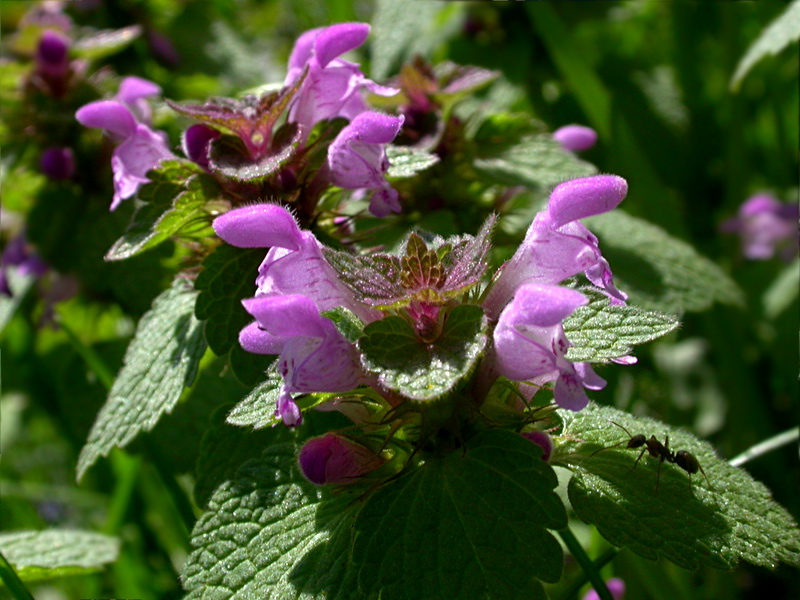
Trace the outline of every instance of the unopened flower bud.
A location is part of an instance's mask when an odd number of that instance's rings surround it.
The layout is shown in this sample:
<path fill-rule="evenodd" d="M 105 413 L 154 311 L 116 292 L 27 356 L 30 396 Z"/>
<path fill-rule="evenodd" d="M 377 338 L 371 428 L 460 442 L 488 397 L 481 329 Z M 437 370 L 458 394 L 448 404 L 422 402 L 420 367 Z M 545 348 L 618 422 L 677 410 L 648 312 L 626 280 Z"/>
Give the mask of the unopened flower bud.
<path fill-rule="evenodd" d="M 75 160 L 73 151 L 69 148 L 55 147 L 51 147 L 44 151 L 40 160 L 40 166 L 43 173 L 49 178 L 55 180 L 63 180 L 72 178 L 75 172 Z"/>
<path fill-rule="evenodd" d="M 372 451 L 344 437 L 329 432 L 323 436 L 311 439 L 301 449 L 298 460 L 301 471 L 308 480 L 316 485 L 335 484 L 341 485 L 351 483 L 356 479 L 382 465 L 384 460 Z"/>
<path fill-rule="evenodd" d="M 38 72 L 42 75 L 49 78 L 61 78 L 65 77 L 69 69 L 69 61 L 68 57 L 69 43 L 68 39 L 58 32 L 51 30 L 46 30 L 42 35 L 37 48 L 36 55 L 36 67 Z"/>
<path fill-rule="evenodd" d="M 572 152 L 583 152 L 593 147 L 597 141 L 597 133 L 591 128 L 585 126 L 572 124 L 562 127 L 557 130 L 553 133 L 553 138 L 565 149 Z"/>
<path fill-rule="evenodd" d="M 522 433 L 521 435 L 543 449 L 542 460 L 547 461 L 549 460 L 554 448 L 552 438 L 545 431 L 533 431 Z"/>

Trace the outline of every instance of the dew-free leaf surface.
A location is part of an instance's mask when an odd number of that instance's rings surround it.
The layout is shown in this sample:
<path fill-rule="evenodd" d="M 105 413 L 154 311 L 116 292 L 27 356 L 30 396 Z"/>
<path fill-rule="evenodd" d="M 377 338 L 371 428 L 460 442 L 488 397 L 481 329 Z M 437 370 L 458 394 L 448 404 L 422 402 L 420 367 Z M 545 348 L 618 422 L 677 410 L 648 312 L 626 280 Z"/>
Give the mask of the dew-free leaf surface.
<path fill-rule="evenodd" d="M 567 358 L 572 361 L 605 362 L 613 358 L 628 355 L 635 346 L 658 338 L 676 329 L 680 324 L 676 317 L 653 311 L 645 311 L 629 305 L 611 305 L 606 297 L 595 297 L 589 304 L 578 308 L 564 323 L 564 331 L 572 345 L 568 351 Z"/>
<path fill-rule="evenodd" d="M 611 408 L 592 404 L 580 412 L 559 411 L 564 421 L 565 442 L 558 446 L 552 460 L 575 471 L 569 486 L 569 498 L 578 516 L 595 527 L 613 545 L 628 547 L 637 554 L 652 560 L 663 557 L 686 569 L 696 569 L 703 565 L 725 569 L 732 568 L 741 560 L 772 568 L 781 563 L 800 566 L 800 531 L 788 512 L 773 500 L 769 491 L 742 469 L 733 467 L 717 456 L 711 446 L 688 433 L 648 418 L 639 418 Z M 670 451 L 686 450 L 696 457 L 709 481 L 699 472 L 690 476 L 677 465 L 665 462 L 661 466 L 659 480 L 657 459 L 644 456 L 633 470 L 640 449 L 627 449 L 625 444 L 590 455 L 596 450 L 629 439 L 627 434 L 609 420 L 624 427 L 633 435 L 655 436 L 662 444 L 668 435 Z"/>
<path fill-rule="evenodd" d="M 478 435 L 467 443 L 467 447 L 427 461 L 420 467 L 375 491 L 356 518 L 353 559 L 358 568 L 361 588 L 371 598 L 383 597 L 398 600 L 417 600 L 441 598 L 509 600 L 547 598 L 538 579 L 554 583 L 560 578 L 563 558 L 559 544 L 547 529 L 565 528 L 567 521 L 563 504 L 553 490 L 557 483 L 553 469 L 542 460 L 539 447 L 519 435 L 508 431 L 492 430 Z"/>
<path fill-rule="evenodd" d="M 78 530 L 53 529 L 40 531 L 21 531 L 0 533 L 0 551 L 12 566 L 23 581 L 37 581 L 66 576 L 80 575 L 100 570 L 103 566 L 116 560 L 119 552 L 119 539 L 102 534 Z"/>
<path fill-rule="evenodd" d="M 171 412 L 177 403 L 185 387 L 190 386 L 194 380 L 199 362 L 206 348 L 201 324 L 193 315 L 197 294 L 186 280 L 176 279 L 171 287 L 160 295 L 139 322 L 134 338 L 126 352 L 123 365 L 93 426 L 78 459 L 77 474 L 78 479 L 102 456 L 107 456 L 113 447 L 124 447 L 143 431 L 150 431 L 164 414 Z"/>
<path fill-rule="evenodd" d="M 425 401 L 437 399 L 455 390 L 472 372 L 483 352 L 487 339 L 487 322 L 481 307 L 470 305 L 459 305 L 450 312 L 441 335 L 431 343 L 425 343 L 418 338 L 410 324 L 400 317 L 391 316 L 369 324 L 364 330 L 364 335 L 359 341 L 359 348 L 362 353 L 362 363 L 368 371 L 377 375 L 383 385 L 412 400 Z"/>

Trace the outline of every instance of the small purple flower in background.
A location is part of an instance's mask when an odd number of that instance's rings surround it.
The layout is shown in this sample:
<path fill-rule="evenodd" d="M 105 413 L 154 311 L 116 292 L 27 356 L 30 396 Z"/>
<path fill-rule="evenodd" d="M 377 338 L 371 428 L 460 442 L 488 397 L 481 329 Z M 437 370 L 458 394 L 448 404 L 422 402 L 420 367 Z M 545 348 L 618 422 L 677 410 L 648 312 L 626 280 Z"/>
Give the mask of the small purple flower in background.
<path fill-rule="evenodd" d="M 596 132 L 591 128 L 580 125 L 572 124 L 560 128 L 553 133 L 553 138 L 565 149 L 572 152 L 582 152 L 590 149 L 596 144 L 598 137 Z"/>
<path fill-rule="evenodd" d="M 624 581 L 619 578 L 611 578 L 605 583 L 614 600 L 622 600 L 625 594 L 626 588 Z M 599 596 L 594 589 L 590 589 L 583 597 L 582 600 L 600 600 Z"/>
<path fill-rule="evenodd" d="M 399 90 L 378 85 L 365 77 L 358 65 L 337 57 L 362 45 L 370 31 L 370 25 L 358 23 L 345 23 L 307 31 L 298 38 L 289 59 L 288 72 L 283 87 L 289 88 L 298 81 L 307 67 L 308 73 L 289 109 L 289 121 L 297 123 L 308 133 L 318 121 L 340 117 L 351 120 L 360 113 L 369 110 L 361 94 L 361 90 L 366 89 L 376 94 L 387 96 L 395 95 Z"/>
<path fill-rule="evenodd" d="M 24 234 L 20 233 L 11 240 L 5 248 L 0 259 L 0 294 L 8 296 L 14 296 L 8 281 L 10 268 L 14 268 L 18 276 L 30 276 L 38 278 L 48 271 L 49 267 L 44 261 L 32 252 L 28 245 Z"/>
<path fill-rule="evenodd" d="M 486 376 L 493 381 L 499 374 L 515 381 L 524 381 L 539 385 L 555 380 L 554 398 L 560 407 L 575 411 L 582 410 L 589 402 L 583 387 L 595 390 L 604 388 L 606 382 L 598 377 L 587 363 L 573 363 L 566 359 L 566 353 L 570 345 L 563 331 L 562 322 L 577 308 L 589 302 L 584 295 L 574 290 L 558 286 L 529 283 L 519 287 L 514 297 L 501 314 L 494 332 L 494 345 L 485 362 Z"/>
<path fill-rule="evenodd" d="M 349 309 L 367 324 L 381 317 L 379 312 L 357 302 L 354 293 L 340 281 L 338 275 L 323 257 L 321 244 L 311 232 L 301 230 L 291 213 L 284 207 L 274 204 L 257 204 L 233 210 L 215 219 L 213 226 L 217 234 L 231 245 L 247 248 L 271 248 L 259 268 L 256 296 L 291 294 L 301 294 L 313 300 L 320 312 L 342 307 Z"/>
<path fill-rule="evenodd" d="M 513 256 L 503 267 L 483 305 L 490 318 L 497 319 L 505 306 L 510 302 L 518 288 L 525 283 L 536 283 L 554 285 L 581 272 L 594 284 L 603 289 L 614 303 L 623 303 L 627 296 L 615 287 L 608 263 L 601 255 L 597 239 L 578 219 L 608 212 L 617 206 L 627 195 L 627 182 L 621 177 L 610 175 L 599 175 L 565 182 L 556 187 L 552 193 L 546 210 L 538 213 L 519 248 Z"/>
<path fill-rule="evenodd" d="M 53 180 L 62 180 L 71 179 L 75 173 L 75 159 L 74 154 L 71 148 L 55 147 L 51 147 L 44 151 L 40 159 L 40 167 L 43 173 L 49 178 Z"/>
<path fill-rule="evenodd" d="M 71 70 L 69 56 L 70 40 L 64 35 L 56 31 L 49 29 L 43 32 L 38 44 L 35 57 L 35 72 L 47 85 L 53 97 L 60 98 L 65 94 Z"/>
<path fill-rule="evenodd" d="M 149 182 L 145 174 L 164 160 L 176 158 L 167 145 L 168 141 L 165 133 L 152 130 L 148 125 L 151 114 L 144 98 L 159 92 L 160 88 L 154 84 L 145 80 L 133 77 L 129 77 L 122 81 L 116 100 L 97 101 L 86 105 L 77 111 L 76 118 L 84 126 L 103 129 L 113 138 L 121 142 L 114 150 L 111 161 L 115 193 L 110 209 L 115 210 L 123 200 L 132 197 L 142 185 Z"/>
<path fill-rule="evenodd" d="M 372 190 L 370 201 L 370 212 L 377 217 L 385 217 L 391 212 L 401 212 L 397 191 L 390 186 L 385 177 L 390 165 L 386 155 L 384 145 L 394 140 L 404 120 L 402 116 L 398 117 L 372 112 L 363 112 L 354 118 L 338 135 L 328 149 L 328 166 L 331 182 L 346 189 L 361 189 Z"/>
<path fill-rule="evenodd" d="M 243 329 L 240 335 L 240 343 L 245 350 L 258 353 L 279 354 L 278 371 L 284 379 L 284 385 L 278 400 L 276 413 L 286 425 L 293 426 L 301 422 L 302 416 L 292 397 L 291 393 L 326 392 L 345 392 L 357 387 L 364 379 L 356 350 L 339 332 L 330 320 L 322 316 L 313 301 L 304 295 L 261 296 L 242 301 L 245 308 L 257 321 Z"/>
<path fill-rule="evenodd" d="M 800 213 L 797 203 L 785 204 L 768 194 L 759 194 L 748 199 L 740 208 L 737 216 L 723 223 L 721 227 L 722 231 L 730 233 L 738 233 L 741 237 L 743 252 L 746 258 L 753 260 L 767 260 L 778 254 L 784 260 L 788 262 L 797 255 L 800 238 L 798 234 L 798 220 Z"/>
<path fill-rule="evenodd" d="M 302 474 L 312 483 L 316 485 L 334 484 L 341 485 L 349 483 L 382 465 L 385 461 L 372 451 L 340 435 L 330 433 L 310 440 L 301 449 L 298 460 Z"/>

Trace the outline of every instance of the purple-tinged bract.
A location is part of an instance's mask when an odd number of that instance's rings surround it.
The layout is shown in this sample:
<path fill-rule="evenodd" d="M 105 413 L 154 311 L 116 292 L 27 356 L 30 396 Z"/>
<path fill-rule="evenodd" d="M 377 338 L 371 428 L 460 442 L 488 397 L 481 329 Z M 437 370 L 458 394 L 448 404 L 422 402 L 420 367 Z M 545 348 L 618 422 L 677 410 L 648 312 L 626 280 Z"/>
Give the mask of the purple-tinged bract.
<path fill-rule="evenodd" d="M 370 450 L 340 435 L 330 433 L 310 440 L 301 449 L 298 460 L 301 471 L 310 482 L 316 485 L 336 484 L 341 485 L 354 482 L 358 478 L 380 466 L 384 463 L 383 459 Z"/>

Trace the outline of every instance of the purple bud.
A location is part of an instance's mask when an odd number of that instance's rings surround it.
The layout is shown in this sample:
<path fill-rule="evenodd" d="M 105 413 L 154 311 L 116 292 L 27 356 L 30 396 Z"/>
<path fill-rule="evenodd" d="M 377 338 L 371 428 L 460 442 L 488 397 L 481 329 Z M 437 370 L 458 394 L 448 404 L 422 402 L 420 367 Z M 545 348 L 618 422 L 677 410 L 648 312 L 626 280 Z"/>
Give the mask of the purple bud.
<path fill-rule="evenodd" d="M 567 223 L 583 218 L 608 212 L 620 204 L 627 194 L 628 188 L 626 180 L 618 176 L 612 175 L 600 175 L 571 180 L 558 185 L 551 194 L 548 206 L 552 227 L 559 227 Z"/>
<path fill-rule="evenodd" d="M 552 453 L 554 446 L 552 439 L 549 434 L 543 431 L 523 432 L 521 435 L 538 446 L 541 447 L 543 451 L 542 460 L 548 461 Z"/>
<path fill-rule="evenodd" d="M 209 154 L 210 146 L 212 141 L 219 138 L 221 134 L 218 130 L 201 124 L 196 124 L 189 127 L 184 133 L 182 137 L 182 146 L 184 153 L 188 158 L 208 171 L 209 169 Z"/>
<path fill-rule="evenodd" d="M 329 432 L 323 436 L 311 439 L 301 449 L 298 460 L 302 474 L 312 483 L 316 485 L 334 484 L 339 485 L 351 483 L 356 479 L 382 465 L 385 461 L 372 451 L 344 437 Z"/>
<path fill-rule="evenodd" d="M 62 79 L 67 76 L 69 69 L 69 60 L 68 56 L 69 44 L 69 40 L 64 35 L 52 30 L 46 30 L 42 35 L 39 42 L 36 53 L 36 67 L 38 72 L 45 77 L 53 79 Z"/>
<path fill-rule="evenodd" d="M 598 137 L 596 132 L 592 129 L 588 127 L 580 125 L 572 124 L 560 128 L 553 133 L 553 138 L 565 149 L 572 152 L 580 152 L 588 150 L 595 145 Z"/>
<path fill-rule="evenodd" d="M 40 160 L 40 166 L 43 173 L 52 180 L 63 180 L 72 178 L 75 172 L 75 161 L 74 154 L 71 148 L 51 147 L 44 151 Z"/>

